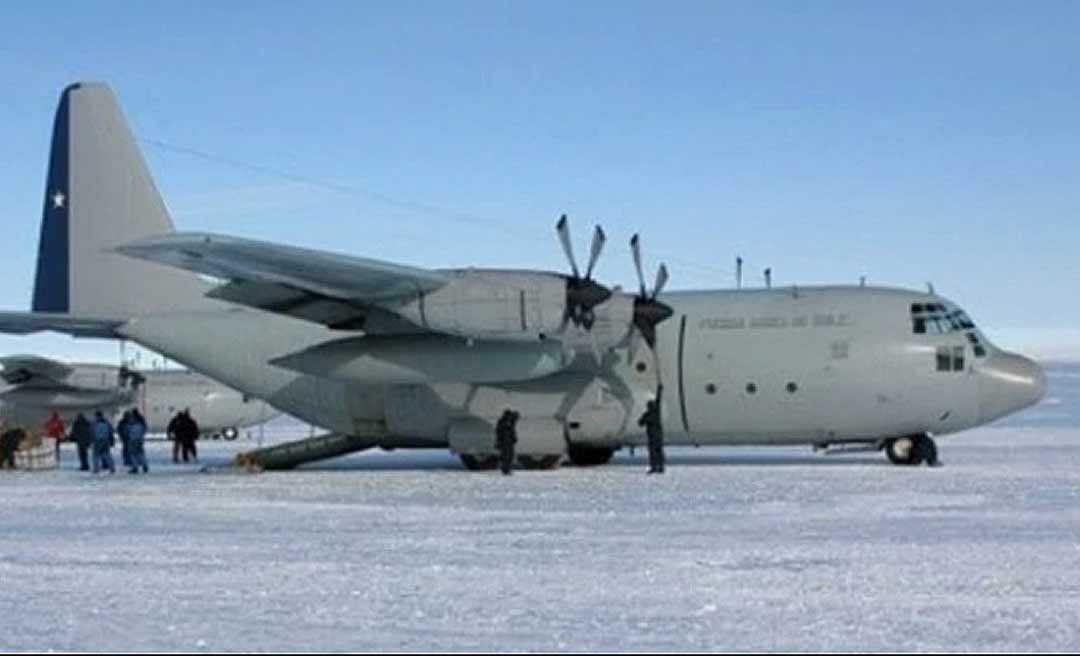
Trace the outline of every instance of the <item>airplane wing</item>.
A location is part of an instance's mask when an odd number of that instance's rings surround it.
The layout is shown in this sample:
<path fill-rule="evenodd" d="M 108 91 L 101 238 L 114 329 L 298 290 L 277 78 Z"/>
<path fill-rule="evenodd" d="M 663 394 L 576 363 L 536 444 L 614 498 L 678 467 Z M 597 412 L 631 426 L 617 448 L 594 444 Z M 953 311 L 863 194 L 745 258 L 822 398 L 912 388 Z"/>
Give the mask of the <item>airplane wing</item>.
<path fill-rule="evenodd" d="M 262 283 L 273 283 L 307 291 L 326 297 L 363 302 L 385 301 L 438 289 L 448 282 L 446 276 L 438 272 L 365 258 L 208 233 L 172 233 L 141 239 L 115 248 L 122 254 L 232 281 L 256 281 Z"/>
<path fill-rule="evenodd" d="M 60 362 L 39 356 L 29 355 L 16 355 L 12 356 L 0 357 L 0 366 L 4 367 L 0 373 L 0 377 L 7 383 L 13 385 L 22 385 L 30 383 L 61 387 L 67 386 L 61 382 L 74 371 L 71 367 Z"/>
<path fill-rule="evenodd" d="M 234 237 L 204 233 L 171 233 L 142 239 L 115 248 L 121 254 L 210 276 L 228 281 L 209 292 L 210 297 L 320 323 L 334 328 L 370 330 L 371 314 L 391 315 L 369 305 L 399 298 L 408 298 L 440 288 L 448 282 L 447 276 L 439 272 L 370 259 Z"/>
<path fill-rule="evenodd" d="M 113 338 L 120 337 L 116 329 L 125 322 L 113 319 L 78 317 L 62 314 L 31 312 L 0 312 L 0 333 L 17 334 L 25 334 L 49 331 L 64 333 L 77 337 L 98 338 Z"/>

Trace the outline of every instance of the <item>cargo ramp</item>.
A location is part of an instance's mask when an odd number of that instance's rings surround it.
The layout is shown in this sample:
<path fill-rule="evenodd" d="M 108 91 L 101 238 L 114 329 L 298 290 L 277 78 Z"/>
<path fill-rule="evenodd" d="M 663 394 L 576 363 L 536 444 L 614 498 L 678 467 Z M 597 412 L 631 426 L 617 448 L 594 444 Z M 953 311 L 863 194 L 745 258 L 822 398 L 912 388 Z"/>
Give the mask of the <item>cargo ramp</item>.
<path fill-rule="evenodd" d="M 368 437 L 354 436 L 331 433 L 242 452 L 234 457 L 234 466 L 254 471 L 265 470 L 288 470 L 307 463 L 333 458 L 368 449 L 377 445 Z"/>

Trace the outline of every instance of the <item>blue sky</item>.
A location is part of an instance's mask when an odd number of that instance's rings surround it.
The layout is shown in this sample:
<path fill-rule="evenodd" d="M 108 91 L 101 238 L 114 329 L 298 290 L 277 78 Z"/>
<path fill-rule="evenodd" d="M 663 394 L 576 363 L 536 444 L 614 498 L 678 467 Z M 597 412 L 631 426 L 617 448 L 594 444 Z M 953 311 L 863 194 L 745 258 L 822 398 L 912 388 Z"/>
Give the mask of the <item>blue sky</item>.
<path fill-rule="evenodd" d="M 179 227 L 237 234 L 430 266 L 566 267 L 552 229 L 560 212 L 570 213 L 582 254 L 593 222 L 602 221 L 611 239 L 598 273 L 605 282 L 635 285 L 626 240 L 640 230 L 647 260 L 668 262 L 674 288 L 730 286 L 735 254 L 743 254 L 751 281 L 770 265 L 777 284 L 858 281 L 913 287 L 932 281 L 938 291 L 962 304 L 998 344 L 1044 356 L 1080 356 L 1080 124 L 1080 4 L 1073 2 L 736 3 L 466 2 L 7 3 L 0 6 L 0 206 L 5 219 L 7 256 L 0 261 L 0 307 L 24 310 L 29 301 L 52 115 L 61 87 L 80 78 L 110 82 L 138 136 L 238 162 L 232 165 L 147 143 L 143 150 Z M 0 352 L 34 351 L 66 357 L 116 358 L 115 345 L 42 337 L 0 340 Z"/>

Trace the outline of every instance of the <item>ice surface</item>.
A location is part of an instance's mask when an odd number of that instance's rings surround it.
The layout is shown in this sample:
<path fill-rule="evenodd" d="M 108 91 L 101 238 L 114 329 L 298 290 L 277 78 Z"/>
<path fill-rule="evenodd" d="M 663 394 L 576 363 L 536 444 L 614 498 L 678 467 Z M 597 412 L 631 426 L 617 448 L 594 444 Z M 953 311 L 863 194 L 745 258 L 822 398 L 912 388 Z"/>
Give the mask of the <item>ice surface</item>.
<path fill-rule="evenodd" d="M 302 471 L 264 474 L 200 473 L 197 466 L 171 465 L 167 443 L 152 443 L 150 476 L 93 476 L 73 470 L 74 452 L 65 451 L 65 471 L 0 474 L 0 650 L 289 650 L 824 650 L 1075 651 L 1080 645 L 1080 420 L 1080 377 L 1051 376 L 1050 402 L 1005 423 L 940 440 L 941 469 L 891 467 L 881 454 L 826 456 L 799 449 L 671 449 L 669 474 L 647 478 L 642 454 L 621 454 L 609 467 L 514 474 L 468 473 L 442 452 L 360 454 Z M 250 441 L 201 443 L 203 462 L 223 465 Z M 278 421 L 269 431 L 306 434 L 305 428 Z"/>

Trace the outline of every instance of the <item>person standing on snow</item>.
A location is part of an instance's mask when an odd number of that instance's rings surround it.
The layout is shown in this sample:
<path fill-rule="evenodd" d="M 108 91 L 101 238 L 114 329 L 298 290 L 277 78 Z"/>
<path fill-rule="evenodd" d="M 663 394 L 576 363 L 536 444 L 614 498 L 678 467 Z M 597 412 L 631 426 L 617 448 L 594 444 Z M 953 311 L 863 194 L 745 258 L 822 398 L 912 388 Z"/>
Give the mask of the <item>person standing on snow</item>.
<path fill-rule="evenodd" d="M 92 472 L 96 474 L 102 469 L 108 469 L 111 473 L 115 473 L 115 465 L 111 453 L 111 449 L 115 442 L 115 438 L 113 426 L 103 415 L 101 411 L 96 411 L 94 421 L 92 425 L 93 441 L 93 461 Z"/>

